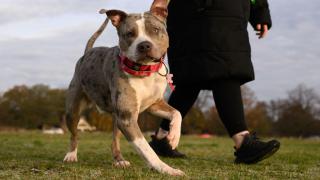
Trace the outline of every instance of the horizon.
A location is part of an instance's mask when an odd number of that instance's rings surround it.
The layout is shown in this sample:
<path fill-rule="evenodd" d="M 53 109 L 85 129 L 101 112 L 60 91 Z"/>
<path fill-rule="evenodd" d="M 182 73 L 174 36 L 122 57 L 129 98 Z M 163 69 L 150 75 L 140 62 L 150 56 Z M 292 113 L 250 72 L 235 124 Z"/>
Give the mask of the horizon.
<path fill-rule="evenodd" d="M 105 17 L 97 12 L 102 8 L 119 9 L 129 12 L 136 12 L 147 11 L 152 1 L 141 0 L 131 4 L 129 0 L 113 1 L 102 1 L 94 0 L 90 1 L 71 0 L 67 2 L 60 0 L 50 0 L 46 1 L 36 0 L 29 1 L 25 0 L 4 0 L 0 9 L 0 43 L 1 47 L 0 52 L 1 56 L 0 67 L 0 94 L 17 85 L 28 85 L 41 84 L 48 85 L 52 88 L 66 88 L 72 76 L 76 62 L 83 52 L 86 42 L 91 35 L 100 25 Z M 279 1 L 269 0 L 270 8 L 273 22 L 273 26 L 266 38 L 258 41 L 250 24 L 248 28 L 252 50 L 252 60 L 255 70 L 256 80 L 247 84 L 255 93 L 258 99 L 265 101 L 286 97 L 287 92 L 302 83 L 320 94 L 319 70 L 320 66 L 318 59 L 320 55 L 320 34 L 316 32 L 320 29 L 319 14 L 320 2 L 316 0 L 311 0 L 307 3 L 297 0 L 285 0 Z M 95 46 L 113 46 L 117 44 L 116 30 L 109 24 L 104 33 L 97 41 Z"/>

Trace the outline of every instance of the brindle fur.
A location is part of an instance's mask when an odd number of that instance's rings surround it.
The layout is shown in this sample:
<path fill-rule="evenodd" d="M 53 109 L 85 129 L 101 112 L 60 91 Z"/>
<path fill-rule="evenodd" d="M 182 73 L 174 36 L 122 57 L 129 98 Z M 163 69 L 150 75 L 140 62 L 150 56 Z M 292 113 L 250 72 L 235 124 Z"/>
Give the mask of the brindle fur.
<path fill-rule="evenodd" d="M 170 119 L 174 123 L 172 132 L 178 138 L 180 137 L 180 131 L 181 117 L 178 111 L 171 107 L 163 100 L 163 96 L 166 85 L 166 79 L 157 73 L 147 77 L 137 77 L 129 75 L 120 70 L 118 57 L 121 51 L 124 55 L 129 54 L 128 50 L 137 37 L 139 29 L 136 22 L 142 18 L 145 20 L 145 33 L 152 41 L 153 47 L 147 55 L 159 58 L 165 53 L 168 47 L 168 38 L 164 21 L 156 15 L 149 12 L 142 14 L 131 14 L 127 15 L 123 12 L 118 10 L 104 11 L 117 29 L 119 38 L 119 46 L 109 48 L 103 47 L 92 48 L 94 42 L 106 26 L 107 20 L 104 23 L 88 42 L 85 53 L 77 63 L 74 75 L 69 87 L 66 100 L 67 124 L 71 134 L 71 145 L 70 152 L 65 156 L 65 161 L 77 161 L 77 139 L 78 135 L 77 128 L 79 117 L 85 108 L 91 105 L 97 106 L 99 110 L 112 113 L 113 119 L 113 134 L 112 151 L 115 165 L 122 167 L 128 166 L 129 162 L 125 161 L 120 152 L 120 130 L 128 141 L 133 143 L 134 146 L 151 167 L 163 173 L 174 175 L 183 175 L 182 171 L 172 168 L 161 161 L 155 154 L 146 141 L 138 125 L 137 120 L 140 113 L 146 110 L 156 115 Z M 141 63 L 151 64 L 151 60 L 139 54 L 129 58 Z M 164 0 L 155 0 L 153 6 L 158 5 L 156 3 Z M 116 18 L 112 17 L 120 13 L 121 15 Z M 141 143 L 144 147 L 137 146 L 137 143 Z M 133 32 L 128 38 L 128 31 Z M 173 139 L 177 144 L 179 139 Z M 164 66 L 160 71 L 165 71 Z M 157 32 L 153 31 L 157 28 Z"/>

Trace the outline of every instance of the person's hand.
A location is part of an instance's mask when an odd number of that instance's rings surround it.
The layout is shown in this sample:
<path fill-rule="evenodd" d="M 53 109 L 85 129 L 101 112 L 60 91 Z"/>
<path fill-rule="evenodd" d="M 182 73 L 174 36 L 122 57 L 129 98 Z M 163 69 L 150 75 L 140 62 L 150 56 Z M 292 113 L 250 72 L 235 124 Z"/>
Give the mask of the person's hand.
<path fill-rule="evenodd" d="M 264 24 L 263 25 L 261 24 L 257 24 L 256 29 L 257 29 L 256 31 L 256 35 L 257 35 L 259 39 L 263 38 L 267 35 L 268 31 L 268 25 Z"/>

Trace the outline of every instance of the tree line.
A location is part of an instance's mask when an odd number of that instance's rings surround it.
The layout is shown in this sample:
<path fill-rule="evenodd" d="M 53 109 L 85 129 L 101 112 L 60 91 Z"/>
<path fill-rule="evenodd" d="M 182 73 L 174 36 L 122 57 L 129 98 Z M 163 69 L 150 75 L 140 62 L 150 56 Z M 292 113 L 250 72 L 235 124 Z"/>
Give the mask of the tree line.
<path fill-rule="evenodd" d="M 261 101 L 257 99 L 253 91 L 246 86 L 242 86 L 242 92 L 244 103 L 244 109 L 249 130 L 254 131 L 262 135 L 268 136 L 272 135 L 281 136 L 309 137 L 314 136 L 320 136 L 320 97 L 314 90 L 303 85 L 298 85 L 297 87 L 288 92 L 286 97 L 280 99 L 268 101 Z M 44 125 L 49 126 L 60 126 L 64 119 L 65 97 L 66 90 L 51 88 L 48 86 L 39 84 L 29 87 L 24 85 L 16 86 L 0 95 L 0 126 L 5 127 L 12 127 L 30 129 L 34 129 Z M 203 91 L 196 102 L 183 121 L 182 126 L 182 134 L 189 134 L 207 133 L 219 135 L 228 135 L 220 120 L 215 106 L 209 106 L 207 101 L 212 99 L 212 95 L 210 91 Z M 91 125 L 96 126 L 98 130 L 105 131 L 111 131 L 112 127 L 112 118 L 110 114 L 101 115 L 93 107 L 84 112 L 83 115 Z M 153 131 L 158 128 L 161 119 L 146 113 L 142 113 L 139 119 L 140 128 L 144 131 Z"/>

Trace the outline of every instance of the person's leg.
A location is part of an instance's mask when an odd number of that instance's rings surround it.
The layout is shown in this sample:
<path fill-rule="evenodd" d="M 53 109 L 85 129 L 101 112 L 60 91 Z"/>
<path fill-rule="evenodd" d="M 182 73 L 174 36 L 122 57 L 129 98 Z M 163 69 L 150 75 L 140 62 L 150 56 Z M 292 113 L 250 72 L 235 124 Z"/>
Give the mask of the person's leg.
<path fill-rule="evenodd" d="M 175 108 L 176 109 L 181 113 L 182 118 L 184 118 L 194 103 L 197 98 L 200 91 L 200 90 L 201 89 L 196 86 L 176 86 L 169 99 L 168 104 Z M 166 119 L 163 119 L 160 125 L 160 127 L 156 135 L 158 139 L 161 139 L 167 136 L 169 131 L 170 121 Z"/>
<path fill-rule="evenodd" d="M 261 141 L 256 137 L 255 133 L 251 134 L 247 131 L 241 94 L 240 83 L 236 81 L 230 80 L 223 80 L 225 81 L 216 82 L 212 89 L 214 98 L 219 115 L 230 136 L 231 136 L 235 143 L 236 150 L 235 155 L 236 156 L 235 163 L 244 163 L 249 164 L 256 163 L 264 159 L 269 157 L 275 153 L 279 148 L 281 143 L 276 140 L 273 140 L 265 142 Z"/>
<path fill-rule="evenodd" d="M 236 148 L 239 148 L 246 134 L 249 134 L 245 120 L 244 110 L 243 105 L 240 86 L 239 82 L 231 80 L 220 81 L 215 83 L 212 88 L 213 95 L 215 102 L 217 110 L 222 121 L 230 136 L 234 141 Z"/>

